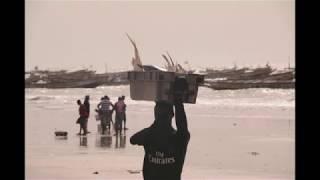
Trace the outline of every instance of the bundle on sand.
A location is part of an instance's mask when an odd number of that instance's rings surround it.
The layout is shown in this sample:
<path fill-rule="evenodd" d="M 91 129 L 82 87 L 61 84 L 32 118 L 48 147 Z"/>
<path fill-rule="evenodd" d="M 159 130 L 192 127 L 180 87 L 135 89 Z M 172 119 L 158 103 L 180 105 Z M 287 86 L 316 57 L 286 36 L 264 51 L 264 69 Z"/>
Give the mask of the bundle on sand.
<path fill-rule="evenodd" d="M 55 131 L 55 135 L 58 136 L 67 136 L 68 132 L 64 131 Z"/>

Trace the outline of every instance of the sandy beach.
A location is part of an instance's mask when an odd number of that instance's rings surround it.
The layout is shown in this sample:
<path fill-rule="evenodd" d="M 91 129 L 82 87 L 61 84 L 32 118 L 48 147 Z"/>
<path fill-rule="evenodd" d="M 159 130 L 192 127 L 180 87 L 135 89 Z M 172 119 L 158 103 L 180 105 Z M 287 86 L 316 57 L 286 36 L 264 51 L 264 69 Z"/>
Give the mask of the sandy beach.
<path fill-rule="evenodd" d="M 106 87 L 94 89 L 69 89 L 59 90 L 37 89 L 26 89 L 25 134 L 26 179 L 30 180 L 69 179 L 110 179 L 123 180 L 127 179 L 134 180 L 142 179 L 142 167 L 144 151 L 142 147 L 130 145 L 129 139 L 132 134 L 153 123 L 153 102 L 139 101 L 131 101 L 128 86 L 120 86 L 118 87 Z M 276 90 L 260 89 L 229 91 L 215 91 L 205 88 L 200 88 L 197 104 L 189 104 L 185 105 L 191 136 L 181 179 L 188 180 L 276 180 L 294 180 L 295 146 L 295 121 L 294 90 Z M 102 136 L 97 133 L 97 122 L 94 118 L 94 109 L 103 94 L 108 94 L 114 102 L 118 96 L 123 94 L 127 97 L 126 102 L 128 106 L 127 114 L 128 120 L 127 125 L 128 129 L 123 137 L 109 136 Z M 76 102 L 77 98 L 82 100 L 87 93 L 91 98 L 91 113 L 89 121 L 89 128 L 90 134 L 86 137 L 78 136 L 79 127 L 75 122 L 78 115 Z M 54 130 L 64 130 L 69 133 L 67 139 L 59 139 L 54 136 Z"/>

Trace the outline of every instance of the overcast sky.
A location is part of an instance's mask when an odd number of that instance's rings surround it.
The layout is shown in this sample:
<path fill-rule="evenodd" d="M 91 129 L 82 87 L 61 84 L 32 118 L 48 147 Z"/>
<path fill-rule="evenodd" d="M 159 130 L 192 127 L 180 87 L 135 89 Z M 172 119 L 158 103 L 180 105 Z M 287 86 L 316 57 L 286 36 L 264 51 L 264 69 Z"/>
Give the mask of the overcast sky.
<path fill-rule="evenodd" d="M 151 64 L 163 66 L 165 62 L 161 55 L 168 51 L 174 59 L 187 68 L 186 60 L 193 67 L 197 68 L 212 67 L 231 67 L 234 63 L 240 66 L 264 66 L 268 61 L 271 66 L 282 68 L 288 66 L 289 61 L 294 67 L 295 55 L 295 6 L 293 0 L 265 1 L 246 1 L 242 0 L 232 1 L 148 1 L 70 1 L 27 0 L 25 8 L 25 60 L 26 70 L 30 70 L 37 66 L 41 69 L 79 69 L 83 67 L 91 67 L 98 72 L 124 70 L 132 69 L 131 60 L 134 54 L 133 48 L 125 34 L 126 32 L 136 41 L 143 64 Z"/>

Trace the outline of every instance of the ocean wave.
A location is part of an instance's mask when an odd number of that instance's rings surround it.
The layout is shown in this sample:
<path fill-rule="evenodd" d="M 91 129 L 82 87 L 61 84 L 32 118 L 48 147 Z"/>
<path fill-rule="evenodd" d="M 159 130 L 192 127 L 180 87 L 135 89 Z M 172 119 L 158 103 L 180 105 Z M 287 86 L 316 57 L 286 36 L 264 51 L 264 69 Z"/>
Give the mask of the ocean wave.
<path fill-rule="evenodd" d="M 237 99 L 218 99 L 210 100 L 198 99 L 196 103 L 197 104 L 203 105 L 218 106 L 222 106 L 243 107 L 286 107 L 291 108 L 295 107 L 295 103 L 294 102 L 278 101 L 268 101 L 270 102 L 263 101 L 259 102 L 251 101 L 245 99 L 241 100 Z"/>
<path fill-rule="evenodd" d="M 52 96 L 33 96 L 31 97 L 27 97 L 27 100 L 33 101 L 44 100 L 51 100 L 56 98 Z"/>
<path fill-rule="evenodd" d="M 214 106 L 225 106 L 236 107 L 240 106 L 249 107 L 290 107 L 288 108 L 295 107 L 295 93 L 294 89 L 252 89 L 230 90 L 225 90 L 219 91 L 204 87 L 199 87 L 196 104 Z M 130 85 L 121 85 L 119 86 L 103 86 L 92 89 L 52 89 L 47 89 L 44 91 L 40 89 L 29 89 L 26 93 L 26 99 L 30 101 L 34 101 L 38 103 L 51 104 L 57 105 L 58 104 L 65 104 L 76 105 L 76 100 L 79 99 L 83 101 L 85 95 L 90 95 L 90 102 L 94 107 L 99 103 L 102 96 L 108 95 L 113 103 L 115 103 L 119 96 L 125 95 L 126 97 L 125 101 L 127 105 L 154 106 L 154 101 L 132 100 L 130 97 Z"/>

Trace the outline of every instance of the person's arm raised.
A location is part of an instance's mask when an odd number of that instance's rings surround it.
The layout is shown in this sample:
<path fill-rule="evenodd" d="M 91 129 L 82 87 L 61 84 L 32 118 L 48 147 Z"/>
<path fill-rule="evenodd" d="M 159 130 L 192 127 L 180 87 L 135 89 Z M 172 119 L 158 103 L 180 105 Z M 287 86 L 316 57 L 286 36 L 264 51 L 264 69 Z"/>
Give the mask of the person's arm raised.
<path fill-rule="evenodd" d="M 182 135 L 188 139 L 190 135 L 188 129 L 186 114 L 184 108 L 183 102 L 184 92 L 188 87 L 188 85 L 185 79 L 177 78 L 176 79 L 174 85 L 174 97 L 175 115 L 176 125 L 177 129 L 177 133 Z"/>
<path fill-rule="evenodd" d="M 186 138 L 189 138 L 190 134 L 189 135 L 187 120 L 184 108 L 182 101 L 177 101 L 174 103 L 175 109 L 175 116 L 177 131 L 180 135 L 181 134 L 188 137 Z"/>

